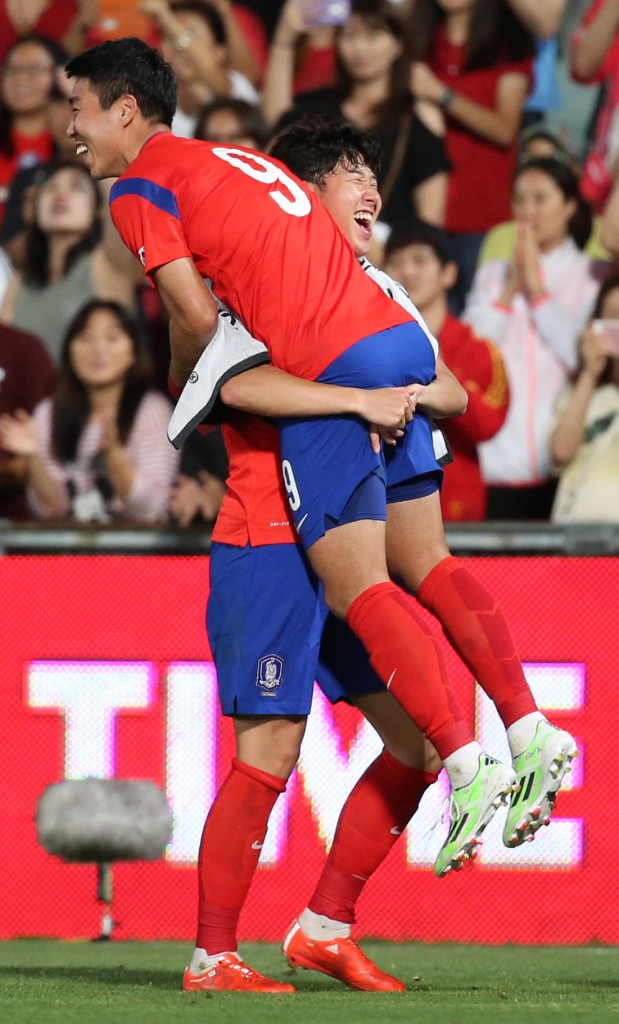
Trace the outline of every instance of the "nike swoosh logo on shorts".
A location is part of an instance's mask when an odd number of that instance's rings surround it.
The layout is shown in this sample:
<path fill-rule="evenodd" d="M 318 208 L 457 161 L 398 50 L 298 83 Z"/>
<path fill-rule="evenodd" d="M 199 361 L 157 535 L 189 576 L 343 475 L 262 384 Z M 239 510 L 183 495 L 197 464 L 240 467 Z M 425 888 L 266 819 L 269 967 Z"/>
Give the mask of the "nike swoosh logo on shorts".
<path fill-rule="evenodd" d="M 302 518 L 297 525 L 297 530 L 300 530 L 308 516 L 307 512 Z"/>

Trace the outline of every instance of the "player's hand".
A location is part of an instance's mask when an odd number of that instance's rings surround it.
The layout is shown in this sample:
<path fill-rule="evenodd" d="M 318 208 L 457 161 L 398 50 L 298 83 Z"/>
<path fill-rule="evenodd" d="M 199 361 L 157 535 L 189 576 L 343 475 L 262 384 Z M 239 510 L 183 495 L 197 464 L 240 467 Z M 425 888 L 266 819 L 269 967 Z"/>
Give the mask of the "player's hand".
<path fill-rule="evenodd" d="M 376 426 L 391 429 L 402 429 L 412 418 L 416 401 L 414 397 L 414 385 L 396 388 L 358 389 L 357 411 L 360 416 Z"/>
<path fill-rule="evenodd" d="M 25 410 L 16 410 L 15 415 L 5 414 L 0 417 L 0 447 L 13 454 L 29 457 L 39 453 L 39 443 L 34 420 Z"/>
<path fill-rule="evenodd" d="M 397 388 L 384 388 L 360 391 L 360 403 L 359 414 L 370 423 L 370 439 L 373 450 L 377 453 L 381 451 L 381 440 L 388 444 L 395 444 L 398 438 L 403 436 L 405 426 L 413 417 L 416 401 L 414 385 Z"/>

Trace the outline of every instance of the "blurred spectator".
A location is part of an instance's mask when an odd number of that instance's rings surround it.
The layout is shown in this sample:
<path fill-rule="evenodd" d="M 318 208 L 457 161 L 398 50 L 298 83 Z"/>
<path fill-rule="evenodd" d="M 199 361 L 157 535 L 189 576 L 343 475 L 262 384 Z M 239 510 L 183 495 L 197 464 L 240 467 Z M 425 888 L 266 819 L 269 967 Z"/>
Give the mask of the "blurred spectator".
<path fill-rule="evenodd" d="M 195 138 L 207 141 L 246 146 L 258 150 L 263 150 L 269 137 L 269 132 L 258 107 L 243 100 L 229 98 L 217 100 L 202 109 L 196 125 Z"/>
<path fill-rule="evenodd" d="M 320 17 L 330 20 L 321 0 L 289 0 L 283 5 L 272 42 L 265 76 L 263 101 L 265 117 L 273 124 L 289 108 L 294 98 L 301 93 L 333 85 L 336 81 L 335 50 L 336 33 L 334 24 L 323 24 Z M 346 3 L 342 3 L 341 10 L 346 11 Z"/>
<path fill-rule="evenodd" d="M 578 192 L 578 180 L 566 164 L 546 157 L 529 161 L 520 167 L 514 179 L 512 207 L 518 230 L 511 260 L 488 262 L 478 270 L 463 318 L 480 334 L 496 342 L 505 360 L 510 386 L 510 403 L 506 423 L 494 438 L 480 446 L 482 470 L 489 488 L 488 517 L 492 519 L 548 519 L 554 494 L 554 481 L 550 481 L 549 432 L 553 408 L 559 394 L 576 367 L 578 338 L 597 295 L 596 266 L 581 250 L 590 232 L 591 216 Z"/>
<path fill-rule="evenodd" d="M 619 262 L 619 176 L 616 180 L 607 202 L 602 216 L 600 219 L 600 240 L 603 245 L 609 252 L 616 262 Z"/>
<path fill-rule="evenodd" d="M 274 31 L 279 15 L 284 4 L 285 0 L 243 0 L 244 5 L 259 17 L 261 22 L 266 28 L 267 34 L 270 38 Z"/>
<path fill-rule="evenodd" d="M 209 0 L 219 12 L 224 23 L 228 48 L 228 54 L 231 67 L 242 74 L 257 87 L 260 83 L 266 66 L 268 51 L 268 39 L 265 27 L 259 16 L 242 3 L 231 2 L 231 0 Z"/>
<path fill-rule="evenodd" d="M 619 155 L 619 5 L 616 0 L 593 0 L 573 38 L 571 68 L 574 78 L 581 83 L 603 82 L 602 102 L 596 119 L 593 142 L 585 162 L 580 191 L 596 212 L 601 212 L 611 192 L 613 181 L 617 173 L 617 162 Z"/>
<path fill-rule="evenodd" d="M 214 523 L 222 503 L 226 488 L 226 480 L 228 473 L 228 460 L 220 428 L 218 428 L 206 434 L 194 432 L 184 444 L 181 453 L 180 473 L 177 477 L 170 497 L 169 510 L 171 519 L 183 528 L 193 522 Z"/>
<path fill-rule="evenodd" d="M 578 375 L 559 400 L 551 443 L 551 453 L 555 467 L 561 471 L 551 519 L 560 523 L 591 521 L 619 523 L 619 276 L 614 276 L 602 284 L 593 313 L 593 322 L 586 327 L 580 342 L 580 363 Z"/>
<path fill-rule="evenodd" d="M 538 123 L 530 126 L 521 133 L 518 157 L 519 166 L 525 164 L 528 160 L 540 157 L 552 157 L 566 163 L 576 176 L 580 175 L 581 167 L 573 154 L 568 150 L 559 137 L 542 124 Z M 478 267 L 492 259 L 509 259 L 516 239 L 517 227 L 516 221 L 512 219 L 490 229 L 484 238 L 478 261 Z M 609 259 L 609 253 L 601 239 L 601 222 L 599 217 L 594 217 L 592 231 L 584 249 L 587 254 L 596 259 L 605 260 Z"/>
<path fill-rule="evenodd" d="M 11 278 L 13 270 L 11 262 L 5 250 L 0 246 L 0 307 L 3 300 Z"/>
<path fill-rule="evenodd" d="M 522 164 L 531 159 L 539 157 L 551 157 L 563 161 L 569 165 L 578 177 L 582 169 L 579 162 L 557 133 L 553 132 L 543 123 L 538 122 L 525 127 L 520 134 L 518 142 L 518 163 Z"/>
<path fill-rule="evenodd" d="M 33 222 L 28 231 L 24 269 L 13 276 L 0 311 L 0 320 L 36 334 L 42 339 L 53 358 L 57 359 L 68 323 L 85 302 L 94 297 L 116 299 L 130 307 L 134 301 L 136 284 L 142 282 L 141 268 L 130 252 L 123 246 L 107 212 L 101 218 L 101 194 L 85 165 L 61 161 L 48 167 L 45 182 L 38 188 Z"/>
<path fill-rule="evenodd" d="M 93 46 L 108 40 L 134 36 L 140 38 L 150 45 L 157 45 L 158 35 L 151 19 L 141 11 L 141 0 L 97 0 L 96 7 L 96 14 L 88 34 L 87 46 Z"/>
<path fill-rule="evenodd" d="M 84 48 L 87 29 L 94 19 L 98 0 L 35 0 L 0 0 L 0 64 L 4 61 L 9 51 L 18 40 L 35 33 L 61 44 L 68 53 L 78 53 Z"/>
<path fill-rule="evenodd" d="M 533 88 L 526 101 L 523 125 L 536 123 L 544 118 L 550 111 L 558 109 L 561 105 L 561 97 L 556 77 L 556 69 L 559 50 L 558 32 L 569 0 L 507 0 L 514 12 L 535 36 L 536 53 L 533 70 Z"/>
<path fill-rule="evenodd" d="M 449 165 L 441 138 L 432 130 L 432 121 L 428 122 L 429 105 L 413 102 L 409 87 L 409 60 L 403 23 L 398 12 L 388 0 L 353 0 L 351 17 L 336 32 L 337 62 L 337 82 L 334 87 L 300 95 L 279 123 L 288 124 L 307 113 L 319 114 L 329 119 L 343 118 L 361 129 L 371 131 L 381 143 L 384 153 L 378 185 L 383 199 L 381 218 L 385 224 L 394 225 L 415 215 L 433 223 L 442 223 Z M 283 103 L 288 103 L 292 95 L 292 65 L 287 48 L 277 45 L 280 30 L 278 26 L 265 87 L 265 110 L 276 111 L 277 105 L 268 93 L 274 82 L 271 72 L 276 64 L 282 64 L 277 93 Z M 287 86 L 284 87 L 284 62 L 287 69 Z M 293 0 L 286 5 L 286 12 L 293 8 Z"/>
<path fill-rule="evenodd" d="M 5 248 L 15 268 L 22 270 L 25 258 L 25 247 L 28 226 L 33 222 L 38 188 L 45 180 L 48 170 L 47 163 L 38 163 L 20 170 L 14 178 L 10 188 L 0 235 L 0 242 Z M 66 94 L 59 86 L 54 85 L 48 99 L 48 116 L 53 148 L 53 158 L 77 162 L 75 154 L 75 143 L 67 134 L 70 112 Z"/>
<path fill-rule="evenodd" d="M 48 100 L 53 86 L 60 53 L 57 46 L 43 37 L 29 36 L 17 42 L 9 49 L 2 69 L 0 113 L 0 227 L 11 183 L 19 170 L 50 159 L 53 149 L 53 142 L 50 129 Z"/>
<path fill-rule="evenodd" d="M 509 399 L 506 373 L 499 350 L 493 343 L 477 337 L 470 327 L 448 312 L 448 294 L 457 279 L 457 265 L 450 259 L 448 239 L 440 228 L 420 222 L 394 231 L 386 243 L 384 270 L 404 286 L 440 345 L 441 356 L 468 393 L 468 407 L 463 416 L 441 420 L 441 427 L 449 442 L 454 458 L 453 462 L 445 467 L 440 499 L 444 521 L 478 521 L 486 518 L 486 488 L 482 478 L 477 446 L 495 435 L 505 421 Z"/>
<path fill-rule="evenodd" d="M 0 417 L 6 414 L 13 414 L 19 409 L 32 413 L 35 407 L 53 391 L 55 376 L 55 368 L 42 343 L 34 336 L 0 324 Z M 22 455 L 16 455 L 4 449 L 0 449 L 0 519 L 23 520 L 30 518 L 25 489 L 28 472 L 27 458 Z"/>
<path fill-rule="evenodd" d="M 173 133 L 188 138 L 193 137 L 199 112 L 203 106 L 218 97 L 234 97 L 257 103 L 259 98 L 251 82 L 243 75 L 231 67 L 224 21 L 215 6 L 195 0 L 189 0 L 171 5 L 164 0 L 143 0 L 140 9 L 151 18 L 161 34 L 161 46 L 164 57 L 172 66 L 177 78 L 177 110 L 172 126 Z"/>
<path fill-rule="evenodd" d="M 151 390 L 147 363 L 141 349 L 135 325 L 118 303 L 96 300 L 83 307 L 69 326 L 63 346 L 54 397 L 39 404 L 31 418 L 24 410 L 0 418 L 0 442 L 5 449 L 28 459 L 28 499 L 36 517 L 48 519 L 74 518 L 83 522 L 120 521 L 150 523 L 165 520 L 170 490 L 178 464 L 178 455 L 167 440 L 166 430 L 171 404 L 160 394 Z"/>
<path fill-rule="evenodd" d="M 452 253 L 460 269 L 455 309 L 460 307 L 471 285 L 484 232 L 508 218 L 511 181 L 516 162 L 518 133 L 521 125 L 525 99 L 531 83 L 534 38 L 504 0 L 416 0 L 410 18 L 414 61 L 411 74 L 411 87 L 414 95 L 432 102 L 445 116 L 447 153 L 452 165 L 448 188 L 445 227 L 451 234 Z"/>

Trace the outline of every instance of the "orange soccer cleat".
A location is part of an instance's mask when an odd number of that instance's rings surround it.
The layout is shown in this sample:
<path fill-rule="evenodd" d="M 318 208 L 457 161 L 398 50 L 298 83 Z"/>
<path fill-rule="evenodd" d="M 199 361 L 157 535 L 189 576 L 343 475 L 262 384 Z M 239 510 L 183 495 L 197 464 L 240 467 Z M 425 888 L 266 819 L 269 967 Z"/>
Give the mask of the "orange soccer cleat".
<path fill-rule="evenodd" d="M 364 991 L 399 992 L 407 990 L 404 983 L 380 970 L 351 938 L 340 938 L 329 941 L 311 940 L 302 930 L 299 923 L 296 919 L 287 932 L 282 945 L 282 951 L 291 967 L 300 967 L 321 972 L 343 982 L 352 989 Z"/>
<path fill-rule="evenodd" d="M 183 980 L 183 989 L 190 992 L 205 991 L 225 991 L 271 993 L 295 993 L 296 989 L 292 985 L 276 981 L 265 976 L 247 966 L 235 953 L 223 953 L 215 965 L 200 975 L 192 975 L 188 966 L 185 970 Z"/>

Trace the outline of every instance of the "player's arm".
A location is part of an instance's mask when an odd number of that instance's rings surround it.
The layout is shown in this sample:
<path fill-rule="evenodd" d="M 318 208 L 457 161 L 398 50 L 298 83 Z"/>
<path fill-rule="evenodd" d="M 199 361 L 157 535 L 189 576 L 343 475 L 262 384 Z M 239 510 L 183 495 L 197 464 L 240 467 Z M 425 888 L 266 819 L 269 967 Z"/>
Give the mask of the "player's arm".
<path fill-rule="evenodd" d="M 258 366 L 233 377 L 221 386 L 220 397 L 225 404 L 240 411 L 270 417 L 354 414 L 381 428 L 396 429 L 402 421 L 408 421 L 412 414 L 408 399 L 410 388 L 386 388 L 369 391 L 323 384 L 295 377 L 273 366 Z M 188 256 L 163 265 L 152 272 L 155 282 L 170 319 L 170 341 L 171 353 L 170 376 L 177 387 L 185 385 L 204 350 L 215 335 L 218 325 L 218 307 L 191 260 Z"/>
<path fill-rule="evenodd" d="M 325 416 L 348 414 L 356 415 L 379 427 L 394 428 L 412 419 L 412 408 L 408 398 L 414 388 L 384 388 L 372 390 L 350 387 L 343 387 L 315 382 L 293 376 L 271 365 L 263 365 L 239 374 L 223 384 L 220 394 L 224 404 L 241 411 L 271 418 L 287 417 Z"/>
<path fill-rule="evenodd" d="M 215 334 L 218 321 L 218 310 L 215 302 L 199 274 L 191 258 L 184 257 L 163 265 L 153 272 L 153 278 L 170 319 L 170 348 L 171 352 L 170 375 L 176 385 L 182 387 L 186 382 L 200 356 Z"/>
<path fill-rule="evenodd" d="M 434 418 L 443 418 L 459 416 L 466 412 L 468 401 L 468 395 L 466 391 L 446 365 L 439 354 L 436 363 L 436 379 L 427 385 L 418 384 L 412 385 L 417 398 L 417 409 Z"/>

